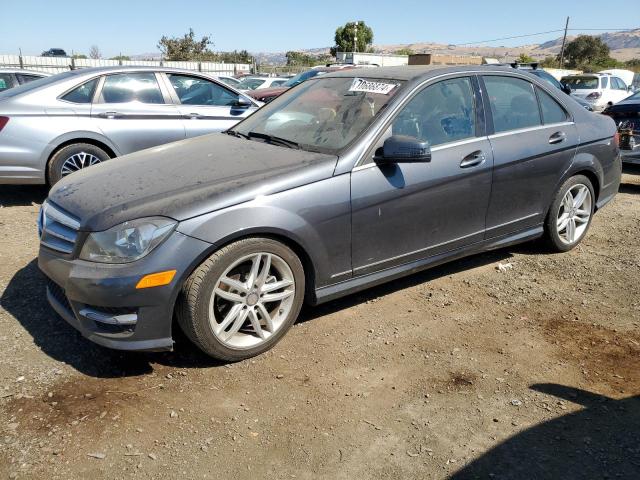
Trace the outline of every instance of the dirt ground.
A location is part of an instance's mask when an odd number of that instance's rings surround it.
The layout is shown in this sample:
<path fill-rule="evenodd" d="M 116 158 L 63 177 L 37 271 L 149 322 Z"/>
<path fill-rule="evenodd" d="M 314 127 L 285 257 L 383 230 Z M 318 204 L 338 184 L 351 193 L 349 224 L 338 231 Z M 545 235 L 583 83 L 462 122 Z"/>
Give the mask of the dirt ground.
<path fill-rule="evenodd" d="M 274 350 L 252 360 L 226 366 L 209 360 L 180 338 L 174 352 L 153 354 L 123 353 L 104 349 L 85 340 L 51 311 L 44 297 L 44 281 L 36 266 L 37 247 L 36 215 L 46 190 L 32 187 L 0 187 L 0 441 L 0 478 L 295 478 L 360 479 L 499 478 L 640 478 L 640 169 L 626 170 L 617 199 L 596 215 L 586 240 L 571 253 L 550 255 L 534 243 L 479 255 L 416 275 L 323 306 L 304 310 L 302 318 Z M 500 263 L 512 265 L 500 272 Z"/>

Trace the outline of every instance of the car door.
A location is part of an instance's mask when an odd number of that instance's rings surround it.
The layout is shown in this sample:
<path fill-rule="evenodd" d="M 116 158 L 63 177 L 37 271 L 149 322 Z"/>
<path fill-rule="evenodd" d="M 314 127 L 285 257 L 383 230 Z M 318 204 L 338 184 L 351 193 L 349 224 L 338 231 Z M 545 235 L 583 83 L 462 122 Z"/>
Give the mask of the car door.
<path fill-rule="evenodd" d="M 486 226 L 488 238 L 511 234 L 541 225 L 554 193 L 558 181 L 573 159 L 578 141 L 577 130 L 569 114 L 558 100 L 561 96 L 560 92 L 550 93 L 524 79 L 511 76 L 485 74 L 481 77 L 488 104 L 490 140 L 494 158 L 493 184 Z"/>
<path fill-rule="evenodd" d="M 352 173 L 352 252 L 354 275 L 364 274 L 457 249 L 482 240 L 484 236 L 485 222 L 491 187 L 492 154 L 489 142 L 485 135 L 483 109 L 475 76 L 461 76 L 440 81 L 425 87 L 412 97 L 394 118 L 385 133 L 368 153 L 364 164 L 356 167 Z M 388 135 L 406 135 L 428 141 L 431 146 L 431 161 L 427 163 L 400 163 L 389 165 L 379 165 L 371 158 Z"/>
<path fill-rule="evenodd" d="M 91 115 L 100 129 L 117 147 L 120 152 L 124 154 L 170 142 L 185 139 L 185 131 L 183 122 L 177 108 L 172 102 L 168 92 L 162 90 L 155 72 L 146 71 L 142 72 L 126 72 L 107 75 L 102 79 L 97 99 L 92 106 Z"/>
<path fill-rule="evenodd" d="M 222 131 L 230 128 L 251 113 L 256 109 L 252 102 L 245 97 L 247 104 L 238 106 L 238 99 L 242 96 L 222 84 L 206 78 L 184 74 L 166 73 L 167 80 L 179 112 L 183 119 L 187 137 L 193 137 L 209 133 Z"/>
<path fill-rule="evenodd" d="M 612 85 L 612 103 L 616 103 L 628 97 L 630 94 L 626 85 L 623 80 L 617 77 L 611 77 Z"/>

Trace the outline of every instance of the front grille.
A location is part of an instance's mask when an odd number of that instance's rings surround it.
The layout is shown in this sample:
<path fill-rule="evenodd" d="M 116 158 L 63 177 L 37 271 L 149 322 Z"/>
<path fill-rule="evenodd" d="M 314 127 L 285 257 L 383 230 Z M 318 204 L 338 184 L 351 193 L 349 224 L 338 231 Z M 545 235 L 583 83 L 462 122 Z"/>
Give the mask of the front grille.
<path fill-rule="evenodd" d="M 68 312 L 72 313 L 73 310 L 69 301 L 65 293 L 64 289 L 50 279 L 47 279 L 47 286 L 48 290 L 52 297 L 60 303 Z"/>
<path fill-rule="evenodd" d="M 78 231 L 80 224 L 78 220 L 54 206 L 49 202 L 45 202 L 41 209 L 38 222 L 38 227 L 41 244 L 51 249 L 68 254 L 73 251 L 78 235 Z"/>

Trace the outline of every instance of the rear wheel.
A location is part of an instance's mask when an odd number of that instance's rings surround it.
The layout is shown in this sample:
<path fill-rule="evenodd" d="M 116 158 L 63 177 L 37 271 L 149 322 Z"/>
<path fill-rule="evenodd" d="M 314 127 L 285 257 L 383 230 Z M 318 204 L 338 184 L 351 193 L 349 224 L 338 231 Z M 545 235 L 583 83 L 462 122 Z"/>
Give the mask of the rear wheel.
<path fill-rule="evenodd" d="M 546 235 L 548 243 L 553 250 L 560 252 L 566 252 L 578 245 L 587 232 L 591 222 L 595 205 L 595 196 L 591 181 L 583 175 L 576 175 L 565 182 L 558 191 L 548 214 L 545 226 Z"/>
<path fill-rule="evenodd" d="M 215 253 L 199 266 L 184 284 L 176 309 L 177 319 L 184 332 L 199 348 L 212 357 L 226 361 L 238 361 L 263 353 L 275 345 L 295 322 L 303 302 L 305 286 L 304 270 L 299 259 L 291 249 L 281 243 L 269 238 L 249 238 L 232 243 Z"/>
<path fill-rule="evenodd" d="M 110 157 L 106 151 L 92 144 L 84 143 L 75 143 L 64 147 L 55 153 L 49 161 L 48 170 L 48 180 L 51 185 L 56 183 L 64 177 L 74 172 L 97 164 L 110 159 Z"/>

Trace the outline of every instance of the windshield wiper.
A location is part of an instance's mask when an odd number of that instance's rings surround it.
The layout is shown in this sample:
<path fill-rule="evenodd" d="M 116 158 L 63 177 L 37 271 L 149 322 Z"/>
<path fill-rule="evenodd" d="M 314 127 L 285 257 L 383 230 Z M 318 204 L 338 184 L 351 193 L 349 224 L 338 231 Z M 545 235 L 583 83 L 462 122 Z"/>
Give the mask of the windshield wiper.
<path fill-rule="evenodd" d="M 249 132 L 246 138 L 257 138 L 262 139 L 266 141 L 275 145 L 279 145 L 294 149 L 300 149 L 299 144 L 293 141 L 289 140 L 279 137 L 263 133 L 257 132 Z"/>
<path fill-rule="evenodd" d="M 249 136 L 238 132 L 233 130 L 227 130 L 222 133 L 224 133 L 238 138 L 242 138 L 249 139 Z"/>

